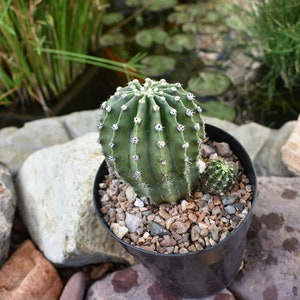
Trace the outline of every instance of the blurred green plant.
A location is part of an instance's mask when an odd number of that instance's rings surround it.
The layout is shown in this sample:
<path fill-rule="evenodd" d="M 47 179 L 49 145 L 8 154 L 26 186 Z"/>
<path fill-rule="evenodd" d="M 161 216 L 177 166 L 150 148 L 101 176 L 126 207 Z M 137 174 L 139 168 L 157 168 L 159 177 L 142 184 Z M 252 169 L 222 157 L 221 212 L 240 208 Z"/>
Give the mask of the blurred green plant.
<path fill-rule="evenodd" d="M 117 71 L 126 73 L 132 78 L 138 75 L 136 71 L 138 56 L 134 57 L 131 62 L 126 63 L 118 62 L 105 58 L 88 55 L 90 53 L 95 53 L 100 44 L 100 38 L 102 34 L 102 19 L 108 6 L 107 1 L 103 0 L 67 0 L 63 1 L 57 0 L 50 1 L 32 0 L 7 0 L 0 2 L 0 105 L 9 105 L 17 101 L 24 102 L 31 100 L 37 101 L 42 107 L 45 113 L 49 113 L 48 103 L 51 99 L 59 97 L 74 80 L 84 71 L 86 64 L 91 64 Z"/>
<path fill-rule="evenodd" d="M 221 101 L 206 101 L 202 103 L 201 104 L 201 105 L 203 109 L 203 114 L 206 116 L 213 117 L 225 120 L 232 122 L 234 121 L 236 117 L 236 113 L 234 107 L 231 105 L 225 102 Z"/>
<path fill-rule="evenodd" d="M 290 89 L 294 86 L 299 85 L 300 73 L 300 24 L 300 2 L 297 0 L 286 1 L 282 0 L 254 0 L 252 10 L 253 18 L 253 23 L 249 31 L 250 36 L 255 42 L 258 49 L 258 57 L 269 70 L 266 77 L 264 79 L 267 84 L 269 95 L 272 96 L 275 89 L 276 80 L 280 77 L 283 81 L 286 88 Z"/>
<path fill-rule="evenodd" d="M 189 75 L 196 74 L 204 67 L 198 54 L 201 35 L 213 33 L 215 37 L 223 34 L 227 30 L 220 19 L 220 15 L 214 13 L 215 7 L 206 1 L 155 0 L 150 1 L 140 0 L 128 0 L 110 6 L 103 21 L 104 27 L 109 25 L 109 30 L 104 30 L 101 40 L 103 46 L 114 48 L 116 52 L 121 51 L 124 56 L 130 57 L 135 51 L 140 52 L 147 52 L 149 57 L 140 62 L 145 65 L 145 70 L 152 72 L 146 75 L 158 78 L 164 77 L 171 81 L 179 81 L 184 84 L 187 84 Z M 184 62 L 183 57 L 187 58 L 185 63 L 190 65 L 188 71 L 182 72 Z M 131 13 L 133 8 L 140 13 Z"/>
<path fill-rule="evenodd" d="M 173 6 L 177 4 L 177 0 L 134 0 L 125 0 L 125 4 L 129 7 L 147 6 L 147 8 L 151 11 L 160 11 L 166 9 L 172 8 Z"/>
<path fill-rule="evenodd" d="M 188 90 L 192 92 L 197 96 L 205 97 L 208 96 L 214 96 L 222 94 L 226 91 L 227 91 L 231 84 L 231 82 L 227 75 L 219 71 L 208 71 L 204 72 L 200 72 L 195 76 L 191 77 L 188 82 Z"/>
<path fill-rule="evenodd" d="M 300 2 L 297 0 L 253 0 L 248 3 L 249 7 L 246 10 L 236 6 L 232 6 L 232 14 L 233 18 L 227 20 L 228 25 L 241 33 L 234 41 L 235 46 L 243 50 L 245 54 L 252 58 L 254 62 L 258 62 L 260 66 L 245 80 L 246 92 L 248 99 L 249 107 L 252 107 L 252 116 L 256 120 L 269 126 L 278 122 L 274 119 L 282 119 L 283 122 L 289 119 L 296 118 L 300 111 L 300 99 L 299 95 L 300 81 Z"/>

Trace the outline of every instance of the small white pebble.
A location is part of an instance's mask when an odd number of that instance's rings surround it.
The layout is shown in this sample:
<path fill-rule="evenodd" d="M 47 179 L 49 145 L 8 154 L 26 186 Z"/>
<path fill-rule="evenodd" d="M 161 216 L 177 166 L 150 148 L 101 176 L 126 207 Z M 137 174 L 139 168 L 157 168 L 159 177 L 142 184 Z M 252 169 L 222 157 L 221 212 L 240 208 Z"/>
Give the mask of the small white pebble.
<path fill-rule="evenodd" d="M 140 198 L 136 198 L 135 202 L 134 203 L 135 206 L 140 207 L 144 207 L 144 203 Z"/>

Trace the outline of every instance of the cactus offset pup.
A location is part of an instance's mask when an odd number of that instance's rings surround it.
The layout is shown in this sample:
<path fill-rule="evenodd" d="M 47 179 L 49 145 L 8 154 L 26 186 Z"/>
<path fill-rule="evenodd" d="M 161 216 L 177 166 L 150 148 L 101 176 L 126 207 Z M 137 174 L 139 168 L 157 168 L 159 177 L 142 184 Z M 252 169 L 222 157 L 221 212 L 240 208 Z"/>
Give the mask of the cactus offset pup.
<path fill-rule="evenodd" d="M 229 190 L 232 186 L 234 182 L 234 172 L 233 167 L 229 165 L 226 161 L 221 159 L 217 159 L 209 162 L 208 163 L 204 172 L 201 179 L 202 181 L 202 191 L 208 193 L 214 193 L 212 194 L 220 193 L 225 190 Z"/>
<path fill-rule="evenodd" d="M 200 184 L 199 177 L 205 168 L 205 164 L 202 160 L 200 148 L 202 142 L 205 138 L 205 129 L 204 122 L 201 116 L 201 107 L 193 100 L 194 96 L 183 89 L 179 83 L 169 84 L 164 80 L 156 81 L 147 78 L 143 85 L 137 80 L 130 81 L 127 86 L 118 88 L 115 94 L 102 104 L 102 113 L 100 117 L 99 129 L 100 131 L 99 140 L 108 165 L 124 180 L 133 187 L 135 191 L 140 197 L 146 196 L 154 203 L 159 204 L 165 202 L 174 203 L 190 194 Z"/>

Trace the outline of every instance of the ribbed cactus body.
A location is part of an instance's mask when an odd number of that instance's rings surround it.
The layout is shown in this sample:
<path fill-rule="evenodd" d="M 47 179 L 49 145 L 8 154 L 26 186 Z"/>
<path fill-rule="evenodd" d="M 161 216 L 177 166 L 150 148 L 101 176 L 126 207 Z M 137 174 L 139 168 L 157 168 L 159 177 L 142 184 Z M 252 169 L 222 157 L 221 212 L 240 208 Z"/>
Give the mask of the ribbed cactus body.
<path fill-rule="evenodd" d="M 208 163 L 206 167 L 205 171 L 202 176 L 202 189 L 204 192 L 217 194 L 218 193 L 229 190 L 232 186 L 234 182 L 234 171 L 232 166 L 228 164 L 225 160 L 218 159 Z"/>
<path fill-rule="evenodd" d="M 201 162 L 200 145 L 205 136 L 204 123 L 201 116 L 201 109 L 194 100 L 192 94 L 184 90 L 179 83 L 169 84 L 165 80 L 155 81 L 146 78 L 144 85 L 137 80 L 130 81 L 126 87 L 118 88 L 115 94 L 102 104 L 102 112 L 99 125 L 100 131 L 99 139 L 107 162 L 123 179 L 133 187 L 139 196 L 148 196 L 152 202 L 159 204 L 165 202 L 173 203 L 189 194 L 199 181 L 199 166 Z"/>

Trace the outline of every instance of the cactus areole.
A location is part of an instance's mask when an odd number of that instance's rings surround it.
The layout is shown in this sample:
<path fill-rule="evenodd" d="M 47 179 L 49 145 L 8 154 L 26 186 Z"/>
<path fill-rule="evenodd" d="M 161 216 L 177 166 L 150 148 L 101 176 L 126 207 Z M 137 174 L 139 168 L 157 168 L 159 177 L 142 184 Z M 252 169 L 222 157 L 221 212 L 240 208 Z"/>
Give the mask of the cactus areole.
<path fill-rule="evenodd" d="M 173 203 L 188 196 L 200 183 L 199 178 L 205 165 L 201 158 L 201 144 L 205 137 L 205 129 L 204 122 L 201 116 L 201 108 L 194 99 L 193 94 L 184 90 L 179 83 L 169 84 L 165 80 L 155 81 L 147 78 L 142 85 L 137 79 L 130 82 L 124 87 L 117 88 L 116 93 L 101 105 L 102 111 L 99 124 L 99 140 L 108 165 L 125 181 L 133 187 L 137 195 L 141 197 L 145 196 L 149 198 L 152 203 L 158 204 L 166 202 Z"/>

